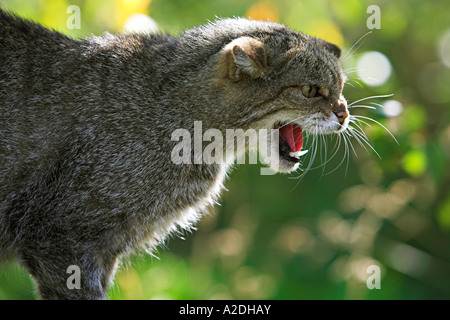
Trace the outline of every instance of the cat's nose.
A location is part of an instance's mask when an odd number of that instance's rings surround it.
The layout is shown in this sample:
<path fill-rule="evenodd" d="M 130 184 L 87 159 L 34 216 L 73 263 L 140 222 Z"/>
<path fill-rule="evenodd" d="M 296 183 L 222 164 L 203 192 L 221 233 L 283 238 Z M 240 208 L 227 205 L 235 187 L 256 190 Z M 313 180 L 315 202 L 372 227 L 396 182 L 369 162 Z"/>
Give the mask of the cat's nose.
<path fill-rule="evenodd" d="M 338 102 L 333 105 L 332 110 L 334 114 L 338 117 L 339 122 L 341 125 L 344 124 L 345 119 L 349 116 L 349 114 L 347 108 L 347 103 L 345 99 L 341 98 Z"/>

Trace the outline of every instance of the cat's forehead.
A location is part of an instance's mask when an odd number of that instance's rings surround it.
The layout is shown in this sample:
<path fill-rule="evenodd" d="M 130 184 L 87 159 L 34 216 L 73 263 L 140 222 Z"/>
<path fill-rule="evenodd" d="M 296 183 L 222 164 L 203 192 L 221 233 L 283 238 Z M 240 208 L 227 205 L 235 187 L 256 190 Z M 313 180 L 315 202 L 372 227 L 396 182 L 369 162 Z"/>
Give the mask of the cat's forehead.
<path fill-rule="evenodd" d="M 307 59 L 312 63 L 319 63 L 324 62 L 329 68 L 334 69 L 335 72 L 339 72 L 341 68 L 339 63 L 340 53 L 340 48 L 333 44 L 322 39 L 309 36 L 287 28 L 285 28 L 277 31 L 283 31 L 282 35 L 276 32 L 272 32 L 269 37 L 270 41 L 265 41 L 270 50 L 272 50 L 274 54 L 278 54 L 285 55 L 293 59 L 299 59 L 297 60 Z"/>
<path fill-rule="evenodd" d="M 295 69 L 300 75 L 311 78 L 309 80 L 325 81 L 342 84 L 345 82 L 345 75 L 342 69 L 338 58 L 324 48 L 319 46 L 314 43 L 304 44 L 292 50 L 290 50 L 285 53 L 289 58 L 289 67 Z"/>

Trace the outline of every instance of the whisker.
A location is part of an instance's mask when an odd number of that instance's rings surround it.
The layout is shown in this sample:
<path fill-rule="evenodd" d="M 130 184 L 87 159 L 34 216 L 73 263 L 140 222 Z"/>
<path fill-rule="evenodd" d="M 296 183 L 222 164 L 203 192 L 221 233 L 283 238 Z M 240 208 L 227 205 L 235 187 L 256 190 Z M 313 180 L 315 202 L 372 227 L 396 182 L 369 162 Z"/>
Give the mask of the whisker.
<path fill-rule="evenodd" d="M 363 141 L 367 143 L 369 142 L 366 139 L 362 138 L 360 133 L 354 128 L 353 127 L 349 127 L 349 131 L 361 147 L 364 148 L 368 153 L 368 150 L 365 145 L 364 145 L 362 141 Z"/>
<path fill-rule="evenodd" d="M 348 143 L 347 150 L 348 148 L 347 155 L 346 168 L 346 172 L 348 171 L 349 167 L 350 158 L 351 154 L 350 149 L 352 149 L 355 154 L 355 150 L 351 141 L 351 136 L 350 131 L 345 131 L 346 134 L 344 136 L 346 140 Z M 357 158 L 358 158 L 356 153 L 355 156 Z"/>
<path fill-rule="evenodd" d="M 384 106 L 381 104 L 373 102 L 368 102 L 367 104 L 373 105 L 374 106 L 362 105 L 354 105 L 354 104 L 350 106 L 347 107 L 349 108 L 362 107 L 373 108 L 371 109 L 376 109 L 376 107 L 383 108 L 384 110 Z"/>
<path fill-rule="evenodd" d="M 325 135 L 321 135 L 322 141 L 322 145 L 320 155 L 321 153 L 321 159 L 322 173 L 322 177 L 324 172 L 324 171 L 326 167 L 327 149 L 326 139 Z M 322 151 L 322 147 L 323 149 L 323 154 Z"/>
<path fill-rule="evenodd" d="M 382 158 L 372 145 L 370 144 L 368 140 L 365 140 L 357 130 L 356 130 L 351 131 L 355 134 L 355 138 L 356 138 L 358 142 L 359 140 L 361 145 L 368 153 L 368 151 L 364 146 L 362 143 L 363 142 L 365 142 L 367 146 L 371 148 L 374 153 L 380 158 L 378 159 L 382 159 Z"/>
<path fill-rule="evenodd" d="M 369 31 L 357 40 L 353 46 L 349 49 L 342 59 L 344 62 L 348 55 L 349 57 L 352 55 L 350 53 L 351 53 L 353 49 L 353 52 L 353 53 L 357 51 L 362 44 L 363 42 L 354 50 L 355 46 L 360 42 L 368 35 L 372 33 L 372 31 Z"/>
<path fill-rule="evenodd" d="M 330 174 L 336 171 L 344 162 L 347 158 L 347 163 L 345 172 L 345 176 L 346 176 L 348 172 L 349 162 L 349 154 L 350 156 L 349 150 L 349 146 L 348 146 L 350 142 L 347 140 L 347 136 L 345 135 L 349 134 L 345 131 L 339 133 L 339 145 L 343 139 L 344 143 L 344 152 L 343 157 L 339 164 L 330 172 L 327 174 Z"/>
<path fill-rule="evenodd" d="M 334 169 L 324 175 L 328 175 L 336 171 L 342 164 L 345 161 L 348 149 L 347 143 L 345 139 L 345 132 L 341 132 L 336 136 L 338 137 L 336 151 L 330 159 L 331 160 L 340 148 L 342 140 L 344 140 L 344 154 L 342 160 L 338 163 L 340 164 L 336 165 Z M 345 176 L 347 173 L 346 171 Z"/>
<path fill-rule="evenodd" d="M 359 124 L 358 121 L 360 121 L 364 123 L 365 123 L 365 122 L 361 120 L 356 119 L 354 120 L 350 120 L 351 123 L 355 125 L 367 140 L 369 140 L 366 134 L 362 128 Z M 371 125 L 369 124 L 368 124 L 369 126 Z"/>
<path fill-rule="evenodd" d="M 369 109 L 376 110 L 376 107 L 364 105 L 352 105 L 348 106 L 349 110 L 351 108 L 365 108 Z"/>
<path fill-rule="evenodd" d="M 344 74 L 349 75 L 347 74 L 356 73 L 358 69 L 357 67 L 356 67 L 352 68 L 349 68 L 345 70 L 344 69 Z"/>
<path fill-rule="evenodd" d="M 357 84 L 362 88 L 363 88 L 362 80 L 357 77 L 348 77 L 347 82 L 346 80 L 346 84 L 351 84 L 349 83 L 353 82 Z"/>
<path fill-rule="evenodd" d="M 335 146 L 332 152 L 332 156 L 327 160 L 323 163 L 314 167 L 311 167 L 310 170 L 314 170 L 320 167 L 321 167 L 331 161 L 335 156 L 338 153 L 340 145 L 340 140 L 339 143 L 337 146 Z M 323 135 L 324 137 L 326 136 L 324 135 Z"/>
<path fill-rule="evenodd" d="M 363 120 L 355 118 L 353 114 L 351 117 L 353 117 L 350 120 L 350 122 L 355 124 L 360 123 L 362 123 L 370 127 L 371 127 L 373 126 L 369 123 Z"/>
<path fill-rule="evenodd" d="M 301 168 L 299 169 L 303 172 L 298 176 L 292 178 L 298 179 L 298 180 L 293 189 L 294 190 L 302 179 L 311 168 L 312 165 L 315 159 L 317 150 L 317 139 L 318 133 L 317 131 L 312 133 L 313 138 L 310 149 L 311 150 L 308 154 L 309 156 L 309 160 L 308 164 L 305 168 Z"/>
<path fill-rule="evenodd" d="M 345 83 L 353 87 L 354 89 L 355 87 L 355 86 L 349 82 L 347 82 Z"/>
<path fill-rule="evenodd" d="M 356 151 L 351 143 L 350 139 L 347 140 L 349 145 L 353 152 L 356 158 L 358 158 L 358 156 L 356 152 Z M 349 136 L 347 137 L 354 137 L 354 135 L 352 135 L 350 130 L 346 130 L 348 131 L 347 135 Z M 350 128 L 351 127 L 347 128 L 350 129 Z"/>
<path fill-rule="evenodd" d="M 391 132 L 391 131 L 387 129 L 384 125 L 377 121 L 371 118 L 365 116 L 357 115 L 353 115 L 353 117 L 357 118 L 361 118 L 366 119 L 375 123 L 382 127 L 382 128 L 387 131 L 397 144 L 398 146 L 399 144 L 399 143 L 397 139 L 395 137 Z"/>
<path fill-rule="evenodd" d="M 351 106 L 359 102 L 364 101 L 369 99 L 380 98 L 384 98 L 393 96 L 395 94 L 390 94 L 386 95 L 383 95 L 371 96 L 363 98 L 353 102 L 347 106 Z"/>

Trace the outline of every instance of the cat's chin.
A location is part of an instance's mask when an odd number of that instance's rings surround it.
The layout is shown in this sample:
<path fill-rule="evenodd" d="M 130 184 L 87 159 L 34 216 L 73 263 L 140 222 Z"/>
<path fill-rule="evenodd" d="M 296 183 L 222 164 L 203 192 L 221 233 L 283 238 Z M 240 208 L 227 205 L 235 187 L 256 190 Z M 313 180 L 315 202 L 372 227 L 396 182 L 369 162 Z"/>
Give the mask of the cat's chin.
<path fill-rule="evenodd" d="M 281 154 L 273 152 L 273 157 L 269 158 L 262 156 L 261 161 L 265 164 L 269 166 L 272 171 L 280 173 L 289 173 L 295 171 L 299 168 L 300 164 L 300 161 L 295 161 L 287 159 L 284 158 Z"/>
<path fill-rule="evenodd" d="M 295 171 L 299 168 L 300 162 L 295 162 L 288 160 L 284 159 L 281 155 L 279 158 L 278 164 L 276 165 L 271 164 L 271 169 L 278 172 L 283 173 L 289 173 Z"/>

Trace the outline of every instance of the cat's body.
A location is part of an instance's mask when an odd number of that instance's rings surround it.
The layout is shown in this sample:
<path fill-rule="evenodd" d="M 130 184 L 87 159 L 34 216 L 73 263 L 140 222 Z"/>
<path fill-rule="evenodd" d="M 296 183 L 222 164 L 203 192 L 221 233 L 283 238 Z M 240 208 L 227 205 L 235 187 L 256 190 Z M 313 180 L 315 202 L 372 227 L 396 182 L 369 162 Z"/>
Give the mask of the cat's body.
<path fill-rule="evenodd" d="M 337 62 L 338 48 L 323 41 L 305 36 L 278 24 L 227 18 L 209 26 L 192 29 L 177 37 L 157 35 L 105 36 L 78 41 L 9 15 L 0 10 L 0 261 L 15 257 L 37 280 L 43 298 L 72 298 L 103 299 L 120 258 L 131 251 L 144 245 L 154 246 L 177 228 L 188 228 L 199 218 L 202 211 L 219 196 L 229 164 L 176 164 L 171 161 L 171 151 L 176 143 L 170 139 L 174 129 L 183 128 L 193 132 L 194 121 L 202 121 L 203 129 L 273 128 L 274 124 L 295 120 L 306 130 L 327 117 L 333 120 L 323 122 L 320 133 L 345 129 L 346 106 L 341 94 L 344 76 Z M 67 268 L 73 264 L 81 269 L 81 289 L 69 289 L 66 284 Z M 324 96 L 307 99 L 297 87 L 306 84 L 316 84 Z M 299 165 L 280 156 L 280 171 L 292 171 Z"/>

